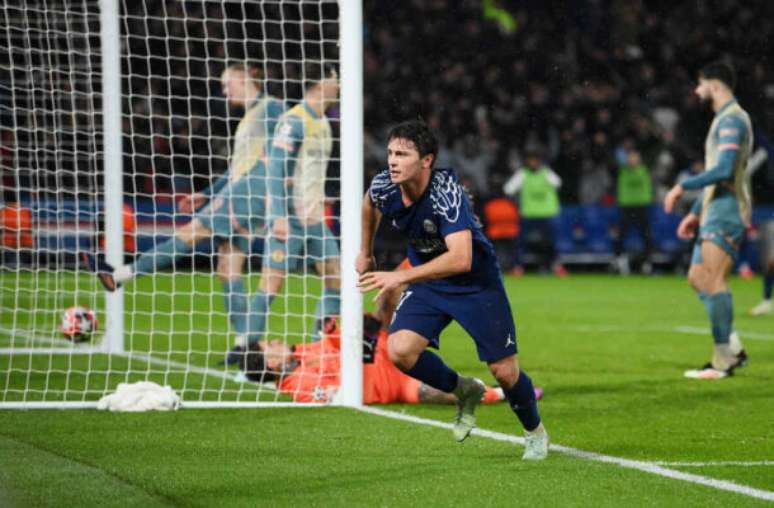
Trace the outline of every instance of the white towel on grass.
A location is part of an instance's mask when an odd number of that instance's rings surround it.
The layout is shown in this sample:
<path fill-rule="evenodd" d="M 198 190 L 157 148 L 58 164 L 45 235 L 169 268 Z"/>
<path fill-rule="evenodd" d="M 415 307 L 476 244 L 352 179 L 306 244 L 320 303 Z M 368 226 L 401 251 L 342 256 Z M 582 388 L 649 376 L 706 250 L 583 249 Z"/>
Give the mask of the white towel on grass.
<path fill-rule="evenodd" d="M 181 402 L 180 398 L 170 386 L 161 386 L 154 382 L 143 381 L 132 383 L 120 383 L 115 393 L 104 396 L 100 399 L 97 406 L 97 410 L 109 410 L 115 412 L 125 412 L 162 411 L 177 410 L 180 406 Z"/>

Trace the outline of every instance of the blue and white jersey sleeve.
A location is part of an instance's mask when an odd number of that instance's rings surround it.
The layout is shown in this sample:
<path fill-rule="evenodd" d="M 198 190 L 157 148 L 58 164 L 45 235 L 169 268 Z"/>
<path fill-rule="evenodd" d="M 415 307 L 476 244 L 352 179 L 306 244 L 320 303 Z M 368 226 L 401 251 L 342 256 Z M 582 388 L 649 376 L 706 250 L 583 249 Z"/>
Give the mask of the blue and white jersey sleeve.
<path fill-rule="evenodd" d="M 376 175 L 372 180 L 368 193 L 371 201 L 382 214 L 388 214 L 395 209 L 396 204 L 400 204 L 400 190 L 398 186 L 390 181 L 389 170 L 384 170 Z"/>
<path fill-rule="evenodd" d="M 431 183 L 431 190 L 430 197 L 434 215 L 438 225 L 438 229 L 442 237 L 464 230 L 473 230 L 476 223 L 464 188 L 454 172 L 447 170 L 439 170 L 434 173 Z"/>

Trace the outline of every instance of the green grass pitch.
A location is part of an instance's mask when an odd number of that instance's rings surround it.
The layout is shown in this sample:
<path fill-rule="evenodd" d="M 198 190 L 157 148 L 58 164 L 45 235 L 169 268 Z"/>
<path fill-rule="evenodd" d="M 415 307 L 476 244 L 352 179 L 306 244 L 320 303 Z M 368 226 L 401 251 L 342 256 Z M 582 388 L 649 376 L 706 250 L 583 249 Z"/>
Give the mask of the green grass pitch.
<path fill-rule="evenodd" d="M 674 506 L 763 506 L 772 504 L 750 496 L 557 453 L 542 463 L 522 463 L 520 446 L 475 435 L 461 445 L 454 442 L 449 431 L 345 409 L 330 408 L 182 410 L 174 413 L 107 414 L 91 410 L 0 410 L 0 506 Z M 546 392 L 539 409 L 555 444 L 622 458 L 649 462 L 690 463 L 667 468 L 774 492 L 774 317 L 750 318 L 743 313 L 760 299 L 760 280 L 734 279 L 735 323 L 752 361 L 733 378 L 711 382 L 682 379 L 682 371 L 707 361 L 711 342 L 703 309 L 681 277 L 618 277 L 577 275 L 564 280 L 539 276 L 505 280 L 517 321 L 521 365 Z M 208 275 L 160 275 L 135 282 L 127 291 L 128 346 L 168 361 L 200 366 L 196 373 L 125 357 L 0 355 L 0 400 L 20 400 L 25 387 L 31 400 L 93 400 L 122 380 L 150 379 L 175 385 L 187 400 L 275 400 L 251 387 L 211 374 L 230 341 L 215 278 Z M 51 280 L 0 272 L 1 330 L 25 328 L 50 337 L 63 308 L 78 301 L 100 307 L 93 279 L 58 276 Z M 290 316 L 272 318 L 272 334 L 288 329 L 292 338 L 309 326 L 313 303 L 300 295 L 319 286 L 317 279 L 291 279 L 288 301 L 278 300 L 277 312 L 287 307 Z M 477 361 L 472 341 L 454 324 L 443 335 L 441 354 L 452 367 L 492 382 L 484 366 Z M 520 435 L 516 419 L 504 403 L 479 409 L 479 428 Z M 447 422 L 454 416 L 452 406 L 389 406 L 389 410 Z M 0 333 L 0 347 L 37 347 L 34 337 Z M 68 369 L 89 370 L 89 374 L 67 374 Z"/>

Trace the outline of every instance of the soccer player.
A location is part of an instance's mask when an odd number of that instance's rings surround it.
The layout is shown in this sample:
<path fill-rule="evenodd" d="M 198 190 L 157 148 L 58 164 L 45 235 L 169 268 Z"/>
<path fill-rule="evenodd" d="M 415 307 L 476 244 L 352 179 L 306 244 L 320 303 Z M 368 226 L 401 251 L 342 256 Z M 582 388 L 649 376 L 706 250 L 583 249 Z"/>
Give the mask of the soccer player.
<path fill-rule="evenodd" d="M 285 109 L 283 102 L 269 95 L 262 94 L 258 68 L 235 63 L 225 69 L 221 77 L 223 92 L 230 105 L 245 107 L 245 113 L 236 130 L 233 151 L 228 170 L 208 189 L 180 201 L 181 212 L 190 213 L 205 205 L 190 222 L 179 228 L 171 239 L 140 255 L 134 263 L 113 268 L 101 258 L 82 254 L 83 262 L 96 273 L 106 290 L 113 291 L 122 284 L 138 276 L 153 273 L 171 266 L 177 258 L 190 253 L 197 242 L 214 237 L 219 242 L 217 273 L 223 284 L 226 309 L 233 327 L 239 335 L 247 332 L 247 299 L 242 274 L 253 234 L 261 230 L 265 223 L 266 177 L 265 159 L 267 148 L 279 117 Z"/>
<path fill-rule="evenodd" d="M 290 345 L 280 340 L 265 340 L 251 344 L 251 348 L 245 356 L 245 371 L 248 379 L 264 383 L 275 382 L 279 391 L 292 396 L 295 402 L 332 402 L 340 385 L 340 341 L 339 330 L 335 321 L 328 321 L 319 341 L 302 344 Z M 456 402 L 454 395 L 437 390 L 403 373 L 393 365 L 389 358 L 387 344 L 387 330 L 383 329 L 379 320 L 366 314 L 364 321 L 365 342 L 375 345 L 375 349 L 363 366 L 363 400 L 365 404 L 414 403 L 438 403 L 451 404 Z M 505 400 L 501 388 L 487 387 L 482 402 L 489 403 Z"/>
<path fill-rule="evenodd" d="M 306 65 L 304 72 L 306 88 L 303 101 L 286 112 L 278 121 L 269 156 L 268 175 L 270 237 L 265 248 L 260 288 L 250 301 L 247 344 L 258 342 L 265 331 L 267 314 L 272 301 L 283 285 L 288 272 L 298 267 L 300 263 L 313 264 L 324 281 L 323 297 L 317 303 L 313 333 L 317 340 L 323 317 L 339 314 L 340 304 L 339 247 L 324 220 L 326 173 L 331 154 L 333 141 L 330 124 L 324 113 L 338 101 L 339 84 L 335 71 L 317 63 Z"/>
<path fill-rule="evenodd" d="M 361 249 L 356 262 L 361 292 L 378 289 L 377 299 L 404 284 L 409 284 L 399 300 L 389 332 L 388 353 L 391 361 L 403 372 L 429 386 L 457 397 L 457 414 L 453 431 L 456 440 L 463 441 L 475 426 L 475 410 L 485 390 L 483 381 L 462 376 L 447 366 L 440 357 L 428 350 L 428 346 L 439 347 L 439 334 L 454 319 L 473 337 L 480 359 L 486 362 L 526 431 L 525 459 L 544 459 L 548 451 L 548 436 L 539 416 L 531 378 L 518 368 L 515 327 L 492 245 L 486 238 L 472 212 L 463 188 L 453 169 L 433 169 L 438 147 L 436 137 L 423 122 L 413 121 L 397 125 L 388 135 L 388 168 L 375 176 L 363 201 L 363 232 Z M 408 254 L 412 267 L 394 272 L 375 271 L 373 240 L 379 223 L 383 217 L 409 239 Z"/>
<path fill-rule="evenodd" d="M 774 310 L 772 303 L 772 294 L 774 287 L 774 220 L 769 220 L 761 225 L 760 229 L 761 243 L 760 256 L 763 269 L 763 300 L 747 312 L 752 316 L 771 315 Z"/>
<path fill-rule="evenodd" d="M 703 188 L 703 193 L 678 226 L 677 235 L 683 239 L 691 239 L 698 233 L 688 274 L 689 282 L 703 302 L 711 324 L 714 346 L 713 360 L 699 368 L 686 371 L 685 377 L 701 379 L 718 379 L 732 375 L 735 368 L 745 365 L 747 357 L 737 334 L 733 333 L 733 306 L 728 277 L 738 254 L 738 248 L 751 217 L 751 205 L 744 174 L 752 147 L 752 126 L 748 115 L 734 98 L 735 74 L 733 67 L 726 62 L 718 61 L 706 65 L 699 73 L 695 92 L 700 99 L 710 104 L 715 114 L 705 142 L 705 171 L 676 184 L 665 197 L 664 209 L 669 214 L 684 191 Z"/>

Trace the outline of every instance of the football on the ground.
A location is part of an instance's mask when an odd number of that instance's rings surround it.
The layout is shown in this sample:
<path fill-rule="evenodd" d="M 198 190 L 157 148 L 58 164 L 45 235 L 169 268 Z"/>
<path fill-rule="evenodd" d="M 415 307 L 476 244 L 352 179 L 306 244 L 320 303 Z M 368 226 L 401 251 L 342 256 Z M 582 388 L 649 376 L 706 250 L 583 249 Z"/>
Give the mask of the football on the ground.
<path fill-rule="evenodd" d="M 98 323 L 95 312 L 83 306 L 74 306 L 65 310 L 62 316 L 61 327 L 61 331 L 67 339 L 76 342 L 81 342 L 89 340 L 98 328 Z"/>

